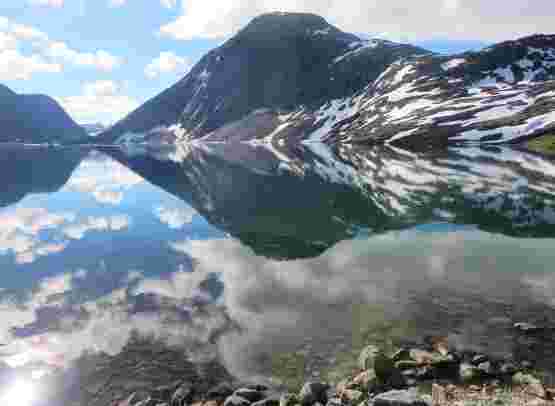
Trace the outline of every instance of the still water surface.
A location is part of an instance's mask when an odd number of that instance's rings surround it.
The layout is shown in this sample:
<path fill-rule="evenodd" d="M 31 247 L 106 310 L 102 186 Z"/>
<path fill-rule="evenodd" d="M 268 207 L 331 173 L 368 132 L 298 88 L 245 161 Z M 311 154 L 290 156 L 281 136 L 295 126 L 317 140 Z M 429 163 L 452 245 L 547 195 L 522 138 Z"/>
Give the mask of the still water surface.
<path fill-rule="evenodd" d="M 112 396 L 171 381 L 193 371 L 213 377 L 270 379 L 288 385 L 313 376 L 332 380 L 352 366 L 353 357 L 365 342 L 391 340 L 405 345 L 417 344 L 429 336 L 447 336 L 453 346 L 534 362 L 540 368 L 553 369 L 555 346 L 551 335 L 555 295 L 555 162 L 510 149 L 460 149 L 427 156 L 388 148 L 331 150 L 319 145 L 284 148 L 236 143 L 204 145 L 156 150 L 0 149 L 0 337 L 0 386 L 8 398 L 16 382 L 35 394 L 29 405 L 54 396 L 62 404 L 103 404 Z M 527 335 L 514 328 L 516 322 L 530 322 L 546 329 L 543 334 Z M 141 367 L 155 359 L 156 367 L 145 374 Z M 123 370 L 107 384 L 106 371 Z"/>

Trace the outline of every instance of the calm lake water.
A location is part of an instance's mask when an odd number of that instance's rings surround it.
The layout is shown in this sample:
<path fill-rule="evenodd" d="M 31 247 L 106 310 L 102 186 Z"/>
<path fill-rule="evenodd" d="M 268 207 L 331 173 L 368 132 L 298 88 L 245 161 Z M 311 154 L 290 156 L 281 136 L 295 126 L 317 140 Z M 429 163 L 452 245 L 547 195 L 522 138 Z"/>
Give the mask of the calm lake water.
<path fill-rule="evenodd" d="M 17 398 L 25 406 L 55 398 L 62 404 L 106 404 L 107 399 L 145 387 L 167 383 L 191 373 L 218 379 L 257 379 L 290 385 L 313 376 L 333 381 L 341 372 L 351 369 L 358 350 L 368 341 L 415 345 L 432 336 L 447 336 L 453 346 L 519 360 L 530 360 L 549 374 L 555 359 L 555 343 L 552 337 L 555 296 L 555 162 L 515 150 L 466 148 L 433 154 L 416 154 L 389 148 L 332 150 L 318 144 L 285 148 L 237 143 L 202 145 L 154 150 L 120 150 L 0 148 L 0 361 L 0 400 Z M 532 323 L 545 329 L 543 333 L 526 334 L 513 327 L 518 322 Z"/>

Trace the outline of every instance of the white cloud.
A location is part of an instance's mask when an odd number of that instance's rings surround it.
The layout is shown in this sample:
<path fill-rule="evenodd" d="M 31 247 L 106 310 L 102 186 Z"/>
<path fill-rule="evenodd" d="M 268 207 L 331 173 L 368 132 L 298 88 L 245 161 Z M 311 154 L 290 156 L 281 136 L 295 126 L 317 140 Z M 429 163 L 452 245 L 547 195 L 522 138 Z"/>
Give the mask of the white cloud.
<path fill-rule="evenodd" d="M 33 5 L 46 6 L 59 8 L 63 6 L 64 4 L 64 0 L 28 0 L 29 4 Z"/>
<path fill-rule="evenodd" d="M 555 2 L 548 0 L 540 0 L 524 3 L 519 7 L 507 7 L 503 0 L 493 0 L 486 2 L 479 0 L 468 0 L 464 2 L 456 0 L 429 0 L 422 2 L 399 0 L 245 0 L 210 2 L 202 0 L 191 0 L 183 3 L 181 16 L 160 29 L 161 34 L 179 39 L 228 37 L 254 17 L 262 13 L 276 11 L 312 12 L 326 17 L 329 21 L 350 32 L 371 33 L 387 32 L 413 39 L 437 38 L 468 39 L 498 40 L 509 39 L 533 33 L 553 31 L 551 16 L 555 15 Z"/>
<path fill-rule="evenodd" d="M 7 49 L 9 50 L 0 51 L 0 81 L 21 80 L 29 80 L 34 73 L 59 73 L 63 70 L 60 64 L 48 62 L 38 55 L 27 56 L 23 55 L 18 51 L 13 49 Z"/>
<path fill-rule="evenodd" d="M 160 0 L 162 6 L 169 9 L 174 8 L 177 6 L 177 0 Z"/>
<path fill-rule="evenodd" d="M 46 33 L 34 27 L 13 22 L 4 17 L 0 17 L 0 80 L 29 80 L 33 74 L 42 72 L 47 73 L 60 73 L 67 65 L 93 68 L 105 72 L 109 72 L 121 66 L 123 62 L 122 58 L 115 56 L 104 50 L 97 50 L 93 52 L 81 52 L 70 47 L 66 43 L 50 39 Z M 22 49 L 29 49 L 24 53 Z M 18 47 L 28 45 L 28 47 Z"/>
<path fill-rule="evenodd" d="M 145 71 L 145 75 L 149 78 L 153 79 L 156 78 L 162 74 L 170 73 L 185 74 L 192 68 L 192 64 L 189 58 L 178 56 L 172 52 L 161 52 L 159 56 L 146 66 Z"/>
<path fill-rule="evenodd" d="M 126 4 L 126 0 L 109 0 L 109 3 L 108 3 L 110 7 L 120 7 Z"/>
<path fill-rule="evenodd" d="M 84 53 L 79 52 L 72 49 L 66 44 L 62 42 L 50 42 L 45 50 L 45 54 L 55 61 L 64 62 L 77 66 L 90 67 L 94 67 L 102 71 L 109 72 L 122 65 L 121 59 L 103 50 L 99 50 L 93 53 L 86 52 Z"/>
<path fill-rule="evenodd" d="M 105 123 L 111 123 L 120 119 L 139 106 L 139 102 L 132 97 L 122 94 L 122 86 L 113 81 L 105 80 L 86 83 L 83 86 L 81 95 L 64 97 L 56 99 L 74 119 L 79 122 L 101 121 Z"/>
<path fill-rule="evenodd" d="M 0 51 L 8 50 L 12 50 L 17 48 L 18 41 L 16 37 L 9 33 L 1 32 L 0 30 Z"/>

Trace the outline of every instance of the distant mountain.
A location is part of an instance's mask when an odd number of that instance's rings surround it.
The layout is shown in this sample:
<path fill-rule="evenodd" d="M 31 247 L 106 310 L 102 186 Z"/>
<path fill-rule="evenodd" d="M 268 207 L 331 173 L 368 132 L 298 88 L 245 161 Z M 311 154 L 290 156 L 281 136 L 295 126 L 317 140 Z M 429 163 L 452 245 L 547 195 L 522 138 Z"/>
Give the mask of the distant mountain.
<path fill-rule="evenodd" d="M 319 16 L 308 14 L 271 13 L 260 16 L 220 47 L 208 53 L 180 82 L 149 101 L 100 136 L 104 142 L 127 142 L 171 143 L 177 140 L 200 139 L 219 141 L 256 139 L 274 143 L 308 140 L 344 143 L 391 143 L 413 148 L 425 148 L 463 142 L 498 143 L 517 142 L 553 131 L 555 123 L 555 36 L 536 35 L 491 46 L 482 50 L 451 56 L 436 54 L 414 46 L 375 39 L 365 40 L 339 30 Z"/>
<path fill-rule="evenodd" d="M 312 14 L 272 13 L 258 17 L 220 47 L 210 52 L 178 83 L 144 104 L 101 136 L 108 141 L 115 141 L 125 135 L 132 139 L 140 139 L 150 132 L 167 135 L 168 131 L 178 138 L 199 138 L 262 109 L 271 109 L 274 113 L 265 127 L 276 127 L 278 114 L 293 111 L 302 106 L 313 110 L 329 100 L 351 96 L 374 80 L 392 63 L 402 57 L 418 54 L 427 53 L 424 49 L 382 40 L 362 40 L 355 35 L 346 33 L 329 24 L 321 17 Z"/>
<path fill-rule="evenodd" d="M 0 85 L 0 142 L 47 143 L 79 143 L 85 140 L 86 132 L 76 124 L 54 99 L 43 95 L 18 95 L 5 86 Z"/>
<path fill-rule="evenodd" d="M 81 126 L 86 132 L 89 136 L 96 136 L 100 134 L 106 130 L 107 128 L 104 124 L 100 123 L 91 123 L 89 124 L 81 124 Z"/>

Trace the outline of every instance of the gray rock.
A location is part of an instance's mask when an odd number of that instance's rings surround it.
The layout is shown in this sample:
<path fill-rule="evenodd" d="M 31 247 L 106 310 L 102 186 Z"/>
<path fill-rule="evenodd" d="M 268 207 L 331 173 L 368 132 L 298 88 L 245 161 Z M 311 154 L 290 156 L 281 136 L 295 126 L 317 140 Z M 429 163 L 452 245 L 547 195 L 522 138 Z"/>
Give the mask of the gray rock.
<path fill-rule="evenodd" d="M 417 390 L 413 388 L 408 390 L 395 390 L 380 394 L 373 398 L 369 404 L 373 406 L 430 406 L 432 405 L 431 401 L 427 397 L 421 396 L 418 394 Z"/>
<path fill-rule="evenodd" d="M 352 390 L 346 390 L 342 392 L 341 399 L 343 400 L 348 404 L 352 405 L 353 404 L 358 404 L 364 397 L 364 393 L 360 391 L 351 389 Z"/>
<path fill-rule="evenodd" d="M 193 398 L 195 393 L 194 388 L 192 384 L 187 382 L 181 385 L 174 393 L 171 398 L 170 405 L 173 406 L 183 406 L 187 405 L 191 402 Z"/>
<path fill-rule="evenodd" d="M 377 355 L 381 353 L 381 350 L 377 347 L 373 345 L 369 345 L 361 351 L 358 362 L 360 370 L 366 370 L 374 368 L 374 362 Z"/>
<path fill-rule="evenodd" d="M 248 384 L 244 386 L 245 388 L 255 390 L 261 392 L 263 392 L 269 390 L 268 386 L 267 386 L 263 384 L 255 383 L 251 383 L 253 384 Z"/>
<path fill-rule="evenodd" d="M 476 366 L 483 363 L 488 361 L 488 357 L 486 355 L 480 354 L 475 356 L 474 356 L 471 363 Z"/>
<path fill-rule="evenodd" d="M 300 402 L 303 406 L 311 406 L 318 402 L 326 405 L 328 399 L 327 392 L 330 388 L 330 385 L 326 383 L 316 382 L 307 382 L 302 388 L 299 394 L 298 398 Z"/>
<path fill-rule="evenodd" d="M 478 368 L 482 373 L 486 375 L 490 375 L 490 376 L 495 374 L 495 370 L 491 362 L 487 361 L 487 362 L 480 363 L 478 366 Z"/>
<path fill-rule="evenodd" d="M 342 406 L 342 402 L 340 398 L 336 397 L 331 397 L 333 398 L 328 399 L 326 406 Z"/>
<path fill-rule="evenodd" d="M 279 402 L 279 406 L 294 406 L 299 403 L 299 399 L 298 399 L 297 395 L 288 393 L 281 395 Z"/>
<path fill-rule="evenodd" d="M 268 397 L 268 398 L 261 400 L 252 404 L 252 406 L 278 406 L 280 405 L 280 401 L 278 398 L 274 397 Z"/>
<path fill-rule="evenodd" d="M 467 363 L 462 363 L 459 367 L 459 375 L 460 379 L 464 382 L 470 382 L 478 378 L 480 374 L 480 371 L 475 367 L 474 366 Z"/>
<path fill-rule="evenodd" d="M 251 403 L 255 403 L 265 398 L 264 393 L 261 392 L 257 390 L 245 388 L 240 388 L 234 392 L 234 396 L 239 396 L 249 401 Z"/>
<path fill-rule="evenodd" d="M 208 400 L 217 399 L 222 399 L 227 398 L 227 397 L 232 395 L 234 391 L 233 387 L 228 383 L 227 382 L 223 382 L 212 388 L 208 391 L 206 397 Z"/>
<path fill-rule="evenodd" d="M 526 333 L 532 333 L 537 332 L 541 330 L 541 328 L 533 324 L 525 322 L 514 323 L 514 327 L 519 330 Z"/>
<path fill-rule="evenodd" d="M 250 406 L 251 402 L 243 397 L 239 396 L 238 396 L 234 394 L 234 395 L 228 397 L 225 401 L 223 406 Z"/>

